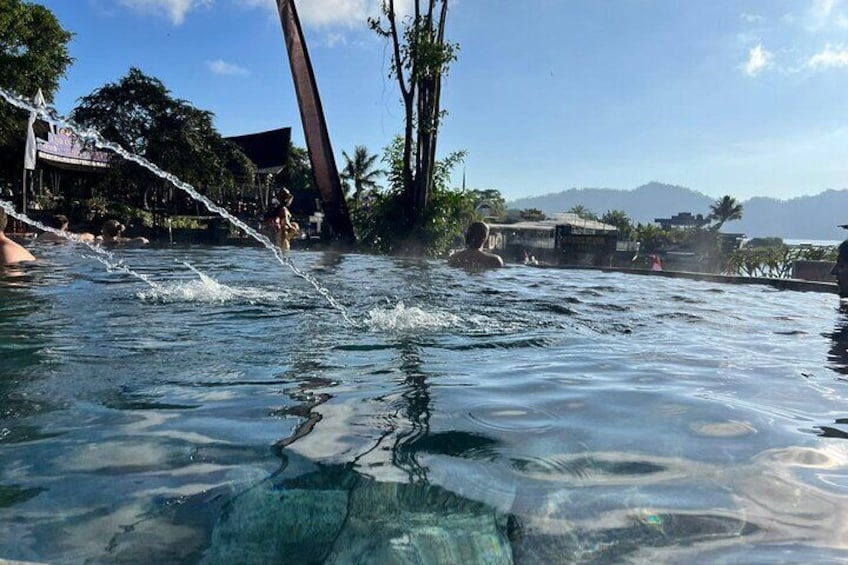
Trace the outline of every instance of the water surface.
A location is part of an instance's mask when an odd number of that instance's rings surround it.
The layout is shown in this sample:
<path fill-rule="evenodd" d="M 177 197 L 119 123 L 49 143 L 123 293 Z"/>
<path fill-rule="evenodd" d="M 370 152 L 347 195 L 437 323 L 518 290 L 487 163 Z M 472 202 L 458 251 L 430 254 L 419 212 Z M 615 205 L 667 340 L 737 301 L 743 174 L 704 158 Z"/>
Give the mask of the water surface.
<path fill-rule="evenodd" d="M 0 558 L 63 563 L 352 563 L 619 563 L 623 561 L 824 562 L 848 559 L 845 531 L 848 487 L 848 351 L 848 319 L 834 295 L 623 274 L 514 267 L 478 275 L 448 268 L 440 262 L 317 253 L 292 253 L 294 263 L 325 286 L 355 322 L 350 325 L 308 282 L 292 274 L 264 249 L 210 247 L 122 250 L 115 254 L 156 286 L 82 256 L 85 251 L 68 244 L 35 248 L 40 263 L 0 271 Z"/>

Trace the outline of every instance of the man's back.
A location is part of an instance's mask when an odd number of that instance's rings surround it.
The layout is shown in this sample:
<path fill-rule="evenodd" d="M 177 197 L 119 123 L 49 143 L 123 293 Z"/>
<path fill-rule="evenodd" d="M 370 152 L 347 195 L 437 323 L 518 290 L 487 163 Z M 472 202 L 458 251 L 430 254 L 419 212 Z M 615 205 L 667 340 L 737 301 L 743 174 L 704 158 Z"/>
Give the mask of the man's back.
<path fill-rule="evenodd" d="M 35 257 L 31 253 L 21 246 L 4 235 L 0 233 L 0 265 L 6 265 L 26 261 L 34 261 Z"/>
<path fill-rule="evenodd" d="M 474 268 L 496 268 L 503 267 L 503 261 L 500 256 L 493 254 L 487 253 L 477 249 L 466 249 L 456 253 L 448 258 L 448 265 L 453 267 Z"/>

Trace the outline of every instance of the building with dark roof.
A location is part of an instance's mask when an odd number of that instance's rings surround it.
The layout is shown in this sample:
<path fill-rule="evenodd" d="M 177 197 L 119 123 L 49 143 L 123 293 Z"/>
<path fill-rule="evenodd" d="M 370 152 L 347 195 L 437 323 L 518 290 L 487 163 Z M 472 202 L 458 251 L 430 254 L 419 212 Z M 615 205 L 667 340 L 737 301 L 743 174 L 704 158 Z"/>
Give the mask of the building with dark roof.
<path fill-rule="evenodd" d="M 285 127 L 256 133 L 227 137 L 226 139 L 236 144 L 254 164 L 258 168 L 257 174 L 270 174 L 277 175 L 283 170 L 287 161 L 291 137 L 291 127 Z"/>

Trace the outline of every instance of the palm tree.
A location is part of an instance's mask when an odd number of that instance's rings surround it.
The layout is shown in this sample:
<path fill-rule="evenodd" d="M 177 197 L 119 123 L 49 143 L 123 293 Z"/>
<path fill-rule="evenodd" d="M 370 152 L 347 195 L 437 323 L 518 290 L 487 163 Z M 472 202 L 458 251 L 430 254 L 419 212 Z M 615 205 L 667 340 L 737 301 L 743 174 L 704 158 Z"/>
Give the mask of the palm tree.
<path fill-rule="evenodd" d="M 620 210 L 612 210 L 606 212 L 600 219 L 601 222 L 615 226 L 618 230 L 619 239 L 629 239 L 633 228 L 632 222 L 625 212 Z"/>
<path fill-rule="evenodd" d="M 726 194 L 711 205 L 711 212 L 709 218 L 717 221 L 715 228 L 718 231 L 726 221 L 738 220 L 742 218 L 743 206 L 734 198 Z"/>
<path fill-rule="evenodd" d="M 375 162 L 379 159 L 377 155 L 369 155 L 367 148 L 361 144 L 355 147 L 353 158 L 343 151 L 343 156 L 346 161 L 340 176 L 346 183 L 353 182 L 354 188 L 353 202 L 359 203 L 363 190 L 372 190 L 377 184 L 375 178 L 384 174 L 384 170 L 374 169 Z"/>
<path fill-rule="evenodd" d="M 583 219 L 590 220 L 597 220 L 598 218 L 597 214 L 596 214 L 590 210 L 585 206 L 581 204 L 578 204 L 569 209 L 567 213 L 575 214 Z"/>

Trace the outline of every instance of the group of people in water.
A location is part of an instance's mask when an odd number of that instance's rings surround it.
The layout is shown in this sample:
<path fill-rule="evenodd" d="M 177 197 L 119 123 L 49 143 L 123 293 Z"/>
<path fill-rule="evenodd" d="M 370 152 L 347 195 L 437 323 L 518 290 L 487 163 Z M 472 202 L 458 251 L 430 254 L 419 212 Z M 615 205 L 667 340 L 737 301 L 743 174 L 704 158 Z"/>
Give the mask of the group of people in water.
<path fill-rule="evenodd" d="M 69 240 L 87 243 L 118 244 L 132 246 L 149 244 L 149 239 L 142 237 L 126 237 L 124 234 L 126 227 L 117 220 L 108 220 L 102 225 L 100 237 L 87 232 L 79 233 L 72 233 L 68 231 L 69 221 L 65 215 L 57 214 L 45 220 L 44 225 L 51 229 L 38 235 L 36 240 L 40 242 L 63 242 Z M 30 251 L 9 237 L 4 233 L 8 223 L 8 214 L 0 207 L 0 265 L 4 265 L 37 260 Z"/>
<path fill-rule="evenodd" d="M 471 223 L 465 233 L 466 248 L 453 254 L 446 260 L 449 266 L 476 270 L 504 267 L 504 262 L 499 255 L 487 252 L 483 249 L 489 235 L 489 226 L 480 221 Z M 74 234 L 66 238 L 56 232 L 67 232 L 68 218 L 63 215 L 56 215 L 47 222 L 54 231 L 46 231 L 38 236 L 38 241 L 59 241 L 70 239 L 83 242 L 111 244 L 138 245 L 148 244 L 148 240 L 143 237 L 124 237 L 125 226 L 116 220 L 109 220 L 104 223 L 101 235 L 96 237 L 89 233 Z M 285 250 L 290 249 L 290 243 L 299 231 L 299 225 L 293 221 L 289 208 L 293 199 L 291 193 L 284 189 L 282 203 L 265 215 L 263 221 L 278 245 Z M 0 265 L 4 265 L 35 260 L 34 256 L 27 249 L 5 235 L 8 217 L 4 209 L 0 208 Z M 841 298 L 848 298 L 848 239 L 839 245 L 836 263 L 831 272 L 836 279 L 838 291 Z"/>

